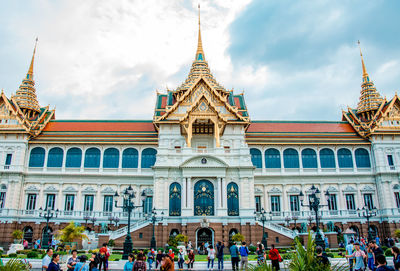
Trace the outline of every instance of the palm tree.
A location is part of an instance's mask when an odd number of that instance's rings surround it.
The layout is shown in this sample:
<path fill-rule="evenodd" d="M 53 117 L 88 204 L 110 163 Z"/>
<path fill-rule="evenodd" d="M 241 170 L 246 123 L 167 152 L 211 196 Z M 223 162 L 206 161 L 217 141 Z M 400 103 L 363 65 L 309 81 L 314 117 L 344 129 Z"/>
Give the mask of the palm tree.
<path fill-rule="evenodd" d="M 67 226 L 63 229 L 60 231 L 60 235 L 57 236 L 58 239 L 64 243 L 71 242 L 73 242 L 75 240 L 89 239 L 88 238 L 83 232 L 85 231 L 85 227 L 83 226 L 78 226 L 72 221 L 71 221 L 68 226 Z"/>

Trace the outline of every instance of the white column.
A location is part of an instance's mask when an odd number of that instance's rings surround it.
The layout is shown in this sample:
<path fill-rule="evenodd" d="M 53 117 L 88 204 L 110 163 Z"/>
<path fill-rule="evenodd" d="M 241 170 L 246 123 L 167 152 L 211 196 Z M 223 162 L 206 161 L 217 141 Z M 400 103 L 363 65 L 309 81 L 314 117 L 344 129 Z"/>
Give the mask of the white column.
<path fill-rule="evenodd" d="M 263 190 L 264 190 L 263 192 L 264 206 L 261 207 L 263 207 L 265 211 L 270 211 L 269 205 L 268 202 L 268 198 L 267 185 L 264 185 Z"/>
<path fill-rule="evenodd" d="M 222 182 L 220 177 L 218 177 L 217 180 L 217 208 L 221 208 L 222 206 L 222 189 L 221 189 L 222 187 L 221 182 Z"/>
<path fill-rule="evenodd" d="M 282 203 L 283 207 L 281 211 L 284 212 L 290 211 L 288 207 L 288 199 L 286 184 L 283 184 L 282 186 L 282 190 L 283 194 Z"/>
<path fill-rule="evenodd" d="M 77 199 L 75 203 L 76 206 L 74 206 L 74 210 L 77 211 L 83 211 L 83 207 L 82 204 L 83 206 L 82 191 L 82 185 L 79 185 L 77 195 Z"/>
<path fill-rule="evenodd" d="M 338 185 L 338 191 L 339 189 L 338 196 L 338 210 L 345 210 L 347 209 L 346 202 L 346 201 L 343 195 L 342 185 L 340 182 Z"/>
<path fill-rule="evenodd" d="M 224 177 L 221 178 L 222 182 L 222 208 L 227 208 L 227 189 L 226 178 Z"/>
<path fill-rule="evenodd" d="M 357 171 L 357 167 L 355 158 L 355 154 L 354 149 L 351 149 L 352 158 L 353 164 L 353 171 Z"/>
<path fill-rule="evenodd" d="M 194 209 L 193 208 L 193 183 L 191 177 L 189 177 L 187 178 L 188 186 L 188 208 Z"/>
<path fill-rule="evenodd" d="M 62 204 L 63 202 L 63 184 L 61 183 L 60 182 L 59 187 L 57 203 L 55 207 L 55 209 L 64 210 L 64 205 Z"/>
<path fill-rule="evenodd" d="M 99 184 L 97 184 L 97 191 L 94 202 L 94 211 L 100 211 L 98 212 L 102 211 L 102 205 L 103 201 L 101 197 L 101 185 Z"/>
<path fill-rule="evenodd" d="M 183 208 L 187 208 L 187 185 L 186 187 L 187 183 L 186 178 L 182 178 L 182 193 L 181 191 L 182 197 L 182 206 Z"/>

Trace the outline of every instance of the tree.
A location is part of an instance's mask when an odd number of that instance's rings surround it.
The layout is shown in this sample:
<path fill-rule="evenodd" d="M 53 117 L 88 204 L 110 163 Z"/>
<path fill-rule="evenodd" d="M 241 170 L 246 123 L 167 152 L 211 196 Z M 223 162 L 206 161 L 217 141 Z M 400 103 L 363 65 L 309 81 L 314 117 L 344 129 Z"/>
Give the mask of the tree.
<path fill-rule="evenodd" d="M 232 239 L 232 241 L 238 242 L 242 242 L 246 239 L 245 238 L 242 234 L 238 233 L 234 235 L 233 235 L 231 239 Z"/>
<path fill-rule="evenodd" d="M 177 247 L 178 245 L 178 243 L 183 242 L 181 243 L 186 243 L 188 242 L 188 238 L 187 236 L 182 234 L 177 234 L 179 235 L 173 236 L 171 235 L 169 239 L 168 244 L 171 246 Z"/>
<path fill-rule="evenodd" d="M 73 242 L 74 240 L 78 240 L 87 239 L 89 238 L 83 233 L 85 231 L 85 227 L 83 226 L 77 226 L 72 220 L 65 228 L 61 230 L 59 235 L 56 238 L 65 243 L 66 242 Z"/>
<path fill-rule="evenodd" d="M 23 263 L 20 259 L 12 258 L 4 265 L 1 264 L 0 267 L 0 271 L 19 271 L 26 270 L 26 271 L 30 269 L 28 264 Z"/>
<path fill-rule="evenodd" d="M 400 238 L 400 229 L 396 229 L 394 233 L 394 234 L 396 238 Z"/>
<path fill-rule="evenodd" d="M 23 232 L 20 230 L 15 230 L 14 232 L 13 230 L 12 236 L 14 239 L 21 240 L 23 237 Z"/>

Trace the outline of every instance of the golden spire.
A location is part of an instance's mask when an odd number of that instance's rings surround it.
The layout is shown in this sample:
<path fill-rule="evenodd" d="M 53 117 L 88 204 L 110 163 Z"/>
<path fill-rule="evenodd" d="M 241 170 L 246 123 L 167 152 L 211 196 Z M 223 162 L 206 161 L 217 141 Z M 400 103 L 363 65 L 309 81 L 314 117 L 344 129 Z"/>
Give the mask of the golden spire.
<path fill-rule="evenodd" d="M 203 51 L 201 35 L 201 30 L 200 13 L 200 3 L 198 6 L 198 22 L 199 26 L 198 35 L 198 44 L 196 54 L 195 61 L 205 61 L 204 51 Z"/>
<path fill-rule="evenodd" d="M 358 44 L 360 52 L 361 59 L 362 65 L 363 74 L 363 78 L 366 77 L 368 77 L 368 75 L 365 65 L 363 58 L 363 57 L 360 45 L 360 41 L 358 41 Z"/>
<path fill-rule="evenodd" d="M 33 71 L 34 61 L 36 50 L 38 39 L 37 37 L 36 39 L 34 49 L 30 65 L 27 75 L 27 79 L 29 79 L 33 80 Z"/>

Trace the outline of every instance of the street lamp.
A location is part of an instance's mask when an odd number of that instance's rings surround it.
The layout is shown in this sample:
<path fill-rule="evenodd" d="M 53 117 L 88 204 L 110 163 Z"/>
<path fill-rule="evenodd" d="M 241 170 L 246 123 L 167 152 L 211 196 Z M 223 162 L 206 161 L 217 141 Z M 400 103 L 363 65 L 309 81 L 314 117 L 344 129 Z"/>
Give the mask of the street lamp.
<path fill-rule="evenodd" d="M 44 234 L 42 234 L 42 247 L 46 249 L 48 248 L 49 238 L 49 222 L 53 217 L 56 218 L 58 217 L 59 211 L 58 209 L 56 210 L 47 207 L 43 210 L 41 206 L 39 209 L 39 217 L 44 217 L 42 218 L 46 219 L 46 226 Z"/>
<path fill-rule="evenodd" d="M 267 248 L 267 241 L 268 235 L 265 231 L 265 229 L 264 225 L 267 220 L 271 220 L 272 218 L 272 213 L 271 211 L 267 213 L 264 209 L 265 208 L 261 208 L 261 211 L 257 212 L 258 211 L 254 211 L 255 219 L 262 222 L 263 232 L 262 243 L 264 246 L 264 248 Z M 269 219 L 267 219 L 267 216 L 269 216 Z"/>
<path fill-rule="evenodd" d="M 297 221 L 299 217 L 297 216 L 292 216 L 292 221 L 293 219 L 295 226 L 294 224 L 294 228 L 297 228 Z"/>
<path fill-rule="evenodd" d="M 157 213 L 155 208 L 153 208 L 153 209 L 149 215 L 150 215 L 149 220 L 151 221 L 152 225 L 152 238 L 150 244 L 150 248 L 152 249 L 156 249 L 155 228 L 155 223 L 158 221 L 162 221 L 163 219 L 164 214 L 163 210 L 161 213 L 161 217 L 157 217 Z"/>
<path fill-rule="evenodd" d="M 322 205 L 320 202 L 320 198 L 321 194 L 319 189 L 314 186 L 314 184 L 313 184 L 310 190 L 311 193 L 308 198 L 309 198 L 309 204 L 307 205 L 303 204 L 304 199 L 304 195 L 302 191 L 300 192 L 300 196 L 301 206 L 310 208 L 310 210 L 315 212 L 315 217 L 317 230 L 316 232 L 315 241 L 316 245 L 321 246 L 324 250 L 325 248 L 325 243 L 322 237 L 320 230 L 319 223 L 320 225 L 319 218 L 319 209 L 328 205 Z M 330 195 L 328 191 L 326 191 L 325 196 L 328 201 L 330 196 Z"/>
<path fill-rule="evenodd" d="M 96 232 L 95 229 L 95 223 L 97 220 L 97 218 L 93 215 L 92 219 L 91 217 L 90 220 L 92 222 L 93 226 L 93 231 Z"/>
<path fill-rule="evenodd" d="M 117 217 L 109 216 L 108 219 L 110 221 L 110 225 L 111 224 L 115 223 L 115 227 L 117 227 L 120 220 L 121 219 Z"/>
<path fill-rule="evenodd" d="M 114 196 L 115 198 L 115 207 L 118 208 L 122 208 L 123 211 L 128 213 L 128 218 L 127 233 L 123 246 L 123 248 L 124 246 L 122 259 L 126 260 L 127 259 L 129 254 L 132 253 L 133 248 L 133 244 L 130 231 L 130 220 L 132 211 L 137 208 L 142 207 L 143 207 L 143 203 L 146 197 L 146 193 L 143 191 L 141 194 L 141 199 L 142 205 L 135 205 L 134 202 L 135 196 L 136 198 L 135 193 L 130 184 L 129 187 L 125 189 L 121 196 L 123 202 L 122 206 L 118 206 L 118 199 L 120 195 L 116 192 Z"/>
<path fill-rule="evenodd" d="M 362 216 L 367 219 L 368 233 L 368 241 L 369 243 L 372 239 L 372 234 L 370 228 L 370 218 L 373 217 L 377 216 L 377 210 L 374 208 L 371 209 L 367 206 L 365 206 L 361 209 L 357 208 L 358 214 L 359 218 L 360 217 Z"/>
<path fill-rule="evenodd" d="M 285 218 L 287 228 L 288 227 L 290 226 L 290 222 L 292 219 L 288 216 L 286 217 Z"/>

